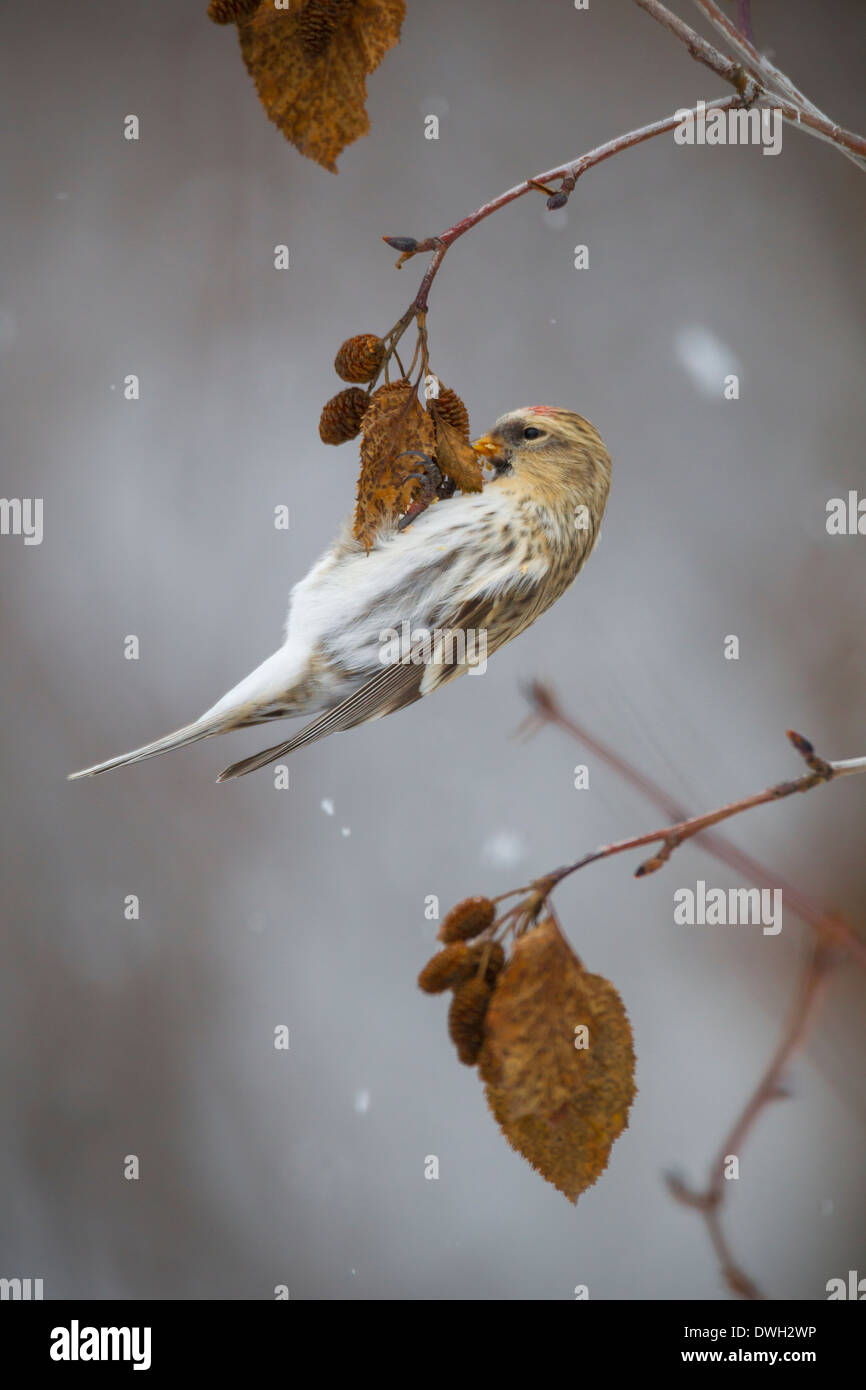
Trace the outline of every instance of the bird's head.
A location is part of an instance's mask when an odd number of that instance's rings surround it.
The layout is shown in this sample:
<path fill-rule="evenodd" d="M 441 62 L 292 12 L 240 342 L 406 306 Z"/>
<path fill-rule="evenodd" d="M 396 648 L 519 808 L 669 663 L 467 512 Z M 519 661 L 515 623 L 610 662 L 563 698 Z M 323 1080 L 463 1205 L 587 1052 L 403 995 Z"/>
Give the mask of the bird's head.
<path fill-rule="evenodd" d="M 542 500 L 554 501 L 577 494 L 602 501 L 606 498 L 610 477 L 610 459 L 602 439 L 592 424 L 581 416 L 566 410 L 543 406 L 521 407 L 500 417 L 489 432 L 472 443 L 472 449 L 493 468 L 497 478 L 513 477 L 515 482 L 531 490 Z"/>

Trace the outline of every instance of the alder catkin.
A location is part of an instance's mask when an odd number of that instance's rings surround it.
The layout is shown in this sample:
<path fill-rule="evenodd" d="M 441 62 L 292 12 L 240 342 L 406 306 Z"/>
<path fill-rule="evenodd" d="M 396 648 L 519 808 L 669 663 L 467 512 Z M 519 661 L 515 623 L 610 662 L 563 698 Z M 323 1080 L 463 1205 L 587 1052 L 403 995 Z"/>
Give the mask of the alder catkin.
<path fill-rule="evenodd" d="M 334 362 L 336 373 L 345 381 L 360 383 L 370 381 L 375 375 L 382 363 L 385 352 L 385 342 L 374 334 L 361 334 L 350 338 L 341 345 Z"/>
<path fill-rule="evenodd" d="M 444 942 L 448 942 L 472 939 L 493 924 L 496 913 L 495 904 L 487 897 L 480 896 L 468 898 L 459 903 L 448 912 L 439 929 L 438 938 Z"/>
<path fill-rule="evenodd" d="M 320 437 L 325 444 L 338 445 L 356 437 L 360 432 L 361 422 L 369 404 L 368 395 L 357 387 L 351 387 L 340 392 L 329 400 L 322 409 L 319 425 Z"/>
<path fill-rule="evenodd" d="M 484 1021 L 493 992 L 484 979 L 474 978 L 462 984 L 456 991 L 449 1010 L 448 1019 L 449 1034 L 456 1047 L 459 1060 L 467 1065 L 475 1065 L 484 1040 Z"/>
<path fill-rule="evenodd" d="M 439 951 L 425 966 L 418 977 L 419 987 L 425 992 L 433 994 L 442 992 L 469 977 L 478 964 L 472 960 L 470 950 L 463 942 L 456 942 Z"/>

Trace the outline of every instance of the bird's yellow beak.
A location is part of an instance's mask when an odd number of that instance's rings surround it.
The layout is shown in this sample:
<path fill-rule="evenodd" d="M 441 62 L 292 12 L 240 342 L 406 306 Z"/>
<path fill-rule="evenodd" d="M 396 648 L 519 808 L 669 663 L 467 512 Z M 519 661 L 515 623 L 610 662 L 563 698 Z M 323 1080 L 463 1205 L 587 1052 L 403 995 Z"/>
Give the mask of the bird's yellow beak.
<path fill-rule="evenodd" d="M 472 450 L 486 458 L 492 459 L 501 456 L 501 445 L 494 440 L 491 435 L 487 434 L 480 437 L 471 443 Z"/>

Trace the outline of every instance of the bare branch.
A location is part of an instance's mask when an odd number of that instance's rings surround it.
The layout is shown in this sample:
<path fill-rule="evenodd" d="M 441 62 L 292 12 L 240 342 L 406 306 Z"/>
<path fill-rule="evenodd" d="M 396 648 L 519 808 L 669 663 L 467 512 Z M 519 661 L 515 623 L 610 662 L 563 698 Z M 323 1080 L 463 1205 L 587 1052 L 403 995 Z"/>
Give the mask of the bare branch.
<path fill-rule="evenodd" d="M 401 250 L 398 266 L 418 253 L 433 251 L 433 257 L 410 309 L 408 318 L 416 311 L 425 312 L 428 306 L 429 290 L 447 251 L 452 244 L 495 212 L 531 192 L 551 192 L 546 186 L 555 181 L 567 181 L 566 192 L 572 191 L 578 179 L 591 168 L 624 151 L 676 128 L 683 122 L 683 110 L 624 133 L 572 160 L 524 180 L 480 207 L 437 236 L 415 243 L 412 250 Z M 704 110 L 727 110 L 747 105 L 748 98 L 738 95 L 713 99 L 705 103 Z M 412 238 L 383 237 L 390 244 L 397 240 L 408 243 Z M 699 109 L 697 105 L 691 113 L 696 115 Z"/>
<path fill-rule="evenodd" d="M 738 18 L 738 28 L 746 37 L 751 42 L 753 39 L 751 15 L 751 0 L 737 0 Z"/>
<path fill-rule="evenodd" d="M 751 33 L 744 32 L 742 25 L 736 28 L 714 0 L 692 0 L 697 8 L 726 40 L 740 58 L 746 68 L 760 81 L 768 82 L 797 103 L 812 110 L 813 114 L 821 116 L 825 115 L 793 82 L 788 76 L 774 65 L 766 56 L 761 54 L 754 44 Z"/>
<path fill-rule="evenodd" d="M 570 867 L 556 872 L 563 877 L 590 862 L 661 840 L 663 854 L 639 866 L 636 876 L 655 871 L 667 859 L 679 843 L 700 834 L 702 848 L 759 886 L 778 886 L 788 907 L 814 930 L 822 940 L 829 941 L 846 950 L 862 967 L 866 969 L 866 943 L 847 923 L 818 906 L 802 890 L 743 851 L 710 827 L 740 812 L 827 781 L 866 770 L 866 757 L 830 763 L 817 759 L 811 744 L 792 732 L 787 736 L 808 763 L 812 771 L 796 781 L 782 784 L 699 817 L 689 817 L 685 809 L 652 780 L 586 730 L 563 711 L 553 691 L 536 681 L 528 690 L 535 718 L 555 725 L 572 734 L 617 771 L 676 823 L 665 828 L 592 852 Z M 666 837 L 675 842 L 665 852 Z"/>
<path fill-rule="evenodd" d="M 735 1261 L 721 1225 L 721 1214 L 729 1189 L 726 1171 L 730 1157 L 738 1157 L 749 1135 L 765 1109 L 774 1102 L 785 1097 L 784 1074 L 794 1054 L 802 1047 L 815 1020 L 824 995 L 833 961 L 831 953 L 817 943 L 812 949 L 799 979 L 787 1026 L 766 1070 L 722 1143 L 712 1166 L 707 1187 L 700 1191 L 691 1190 L 679 1177 L 669 1175 L 667 1181 L 669 1190 L 675 1199 L 697 1210 L 703 1217 L 726 1282 L 733 1293 L 749 1299 L 763 1299 L 765 1295 Z"/>
<path fill-rule="evenodd" d="M 723 54 L 659 0 L 635 0 L 635 3 L 681 41 L 693 57 L 732 84 L 742 93 L 750 82 L 755 88 L 753 96 L 762 107 L 779 109 L 785 121 L 833 145 L 862 169 L 866 168 L 866 138 L 843 128 L 829 118 L 795 86 L 789 78 L 759 53 L 752 43 L 743 36 L 712 0 L 695 0 L 697 7 L 724 36 L 741 59 L 739 64 Z"/>
<path fill-rule="evenodd" d="M 635 0 L 635 3 L 682 42 L 692 57 L 735 86 L 741 83 L 744 75 L 742 65 L 735 62 L 721 53 L 695 30 L 659 0 Z"/>
<path fill-rule="evenodd" d="M 641 877 L 660 869 L 679 846 L 708 828 L 752 808 L 784 799 L 796 793 L 805 792 L 822 783 L 834 780 L 837 776 L 866 771 L 866 758 L 852 759 L 838 765 L 818 757 L 809 741 L 793 731 L 788 731 L 788 739 L 803 757 L 811 770 L 797 778 L 782 782 L 706 813 L 684 819 L 672 825 L 660 828 L 604 846 L 546 877 L 552 880 L 554 886 L 579 869 L 593 862 L 652 844 L 660 845 L 655 854 L 641 863 L 635 871 L 635 877 Z M 860 963 L 866 966 L 866 944 L 853 936 L 851 942 L 846 942 L 857 956 Z"/>
<path fill-rule="evenodd" d="M 717 98 L 702 105 L 704 110 L 723 110 L 756 105 L 762 109 L 778 109 L 785 121 L 832 145 L 866 171 L 866 138 L 848 130 L 831 120 L 792 81 L 756 49 L 751 37 L 748 3 L 740 4 L 740 29 L 732 23 L 713 0 L 693 0 L 703 15 L 723 35 L 736 55 L 736 60 L 724 54 L 659 0 L 635 0 L 636 4 L 682 42 L 691 56 L 736 88 L 736 97 Z M 544 192 L 552 209 L 563 206 L 583 173 L 617 154 L 680 126 L 685 110 L 622 134 L 570 161 L 522 181 L 474 211 L 437 236 L 419 240 L 407 236 L 382 238 L 400 251 L 398 267 L 418 253 L 434 253 L 410 307 L 392 332 L 395 343 L 415 316 L 427 312 L 429 292 L 450 245 L 495 212 L 534 190 Z M 559 181 L 558 190 L 549 186 Z"/>
<path fill-rule="evenodd" d="M 729 1190 L 726 1173 L 729 1156 L 737 1156 L 760 1116 L 771 1103 L 785 1096 L 784 1071 L 806 1039 L 819 1010 L 832 967 L 841 960 L 839 949 L 866 966 L 866 945 L 848 924 L 815 906 L 800 891 L 788 885 L 713 830 L 702 832 L 701 846 L 758 884 L 769 880 L 782 887 L 783 898 L 816 933 L 812 948 L 801 973 L 786 1027 L 769 1064 L 723 1142 L 712 1166 L 707 1187 L 696 1192 L 676 1176 L 668 1176 L 668 1187 L 673 1197 L 698 1211 L 704 1221 L 728 1288 L 735 1294 L 746 1299 L 764 1299 L 764 1293 L 735 1260 L 722 1227 L 722 1209 Z M 558 726 L 579 739 L 663 811 L 680 821 L 666 832 L 672 835 L 686 826 L 706 821 L 707 817 L 689 818 L 661 787 L 565 714 L 551 690 L 535 681 L 529 691 L 534 720 Z M 796 783 L 784 783 L 759 796 L 774 799 L 822 782 L 866 771 L 866 757 L 829 763 L 817 755 L 808 740 L 789 732 L 789 738 L 811 771 Z M 539 910 L 546 896 L 565 874 L 605 853 L 588 856 L 576 865 L 539 880 L 526 891 L 527 895 L 514 911 L 530 914 Z M 753 797 L 725 809 L 729 814 L 760 802 Z"/>
<path fill-rule="evenodd" d="M 835 776 L 842 776 L 862 772 L 866 769 L 866 757 L 862 757 L 846 760 L 838 761 L 833 764 Z"/>

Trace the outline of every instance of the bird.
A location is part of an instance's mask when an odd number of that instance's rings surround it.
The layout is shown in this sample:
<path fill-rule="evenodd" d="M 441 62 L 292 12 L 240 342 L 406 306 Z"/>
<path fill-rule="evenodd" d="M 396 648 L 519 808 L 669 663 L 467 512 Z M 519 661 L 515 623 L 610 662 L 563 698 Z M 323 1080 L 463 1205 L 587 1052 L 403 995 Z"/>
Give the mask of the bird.
<path fill-rule="evenodd" d="M 291 592 L 283 645 L 194 721 L 153 742 L 69 775 L 72 781 L 145 760 L 218 734 L 301 715 L 317 716 L 288 739 L 230 765 L 216 779 L 222 783 L 252 772 L 324 737 L 399 711 L 473 668 L 468 642 L 479 634 L 486 657 L 525 630 L 570 587 L 596 543 L 610 488 L 611 460 L 600 434 L 585 417 L 557 407 L 531 406 L 509 411 L 471 445 L 490 477 L 480 492 L 462 492 L 429 506 L 419 515 L 386 522 L 377 532 L 369 551 L 354 537 L 349 524 Z M 444 634 L 455 640 L 433 642 L 429 634 Z M 408 639 L 395 644 L 398 632 Z"/>

